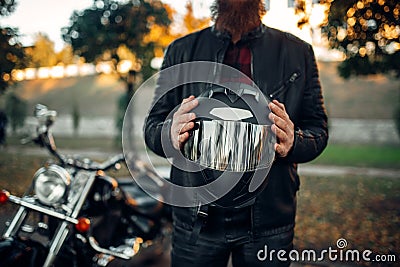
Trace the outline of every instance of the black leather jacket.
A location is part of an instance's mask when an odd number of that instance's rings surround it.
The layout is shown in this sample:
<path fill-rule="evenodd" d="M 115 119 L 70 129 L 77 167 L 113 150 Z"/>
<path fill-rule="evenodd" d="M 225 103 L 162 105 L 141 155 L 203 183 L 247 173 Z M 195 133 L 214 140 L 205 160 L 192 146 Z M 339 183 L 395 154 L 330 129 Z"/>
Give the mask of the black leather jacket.
<path fill-rule="evenodd" d="M 291 34 L 285 33 L 262 25 L 256 30 L 248 34 L 242 38 L 241 42 L 248 42 L 252 55 L 252 78 L 259 88 L 267 95 L 278 93 L 284 87 L 283 94 L 277 99 L 285 104 L 286 110 L 295 126 L 295 136 L 294 145 L 288 156 L 284 158 L 278 158 L 274 163 L 269 173 L 269 182 L 266 188 L 261 192 L 252 208 L 252 226 L 254 235 L 265 235 L 294 225 L 296 209 L 296 193 L 299 188 L 300 183 L 297 171 L 297 164 L 310 161 L 317 157 L 327 145 L 328 135 L 327 120 L 315 57 L 311 46 Z M 222 63 L 224 58 L 225 52 L 230 42 L 230 36 L 217 31 L 214 27 L 210 27 L 196 33 L 190 34 L 173 42 L 166 51 L 162 69 L 181 63 L 192 61 L 210 61 Z M 192 95 L 198 96 L 205 87 L 185 85 L 168 94 L 159 101 L 150 112 L 145 124 L 145 140 L 148 147 L 158 155 L 165 156 L 161 143 L 161 129 L 168 114 L 181 103 L 182 99 Z M 190 230 L 196 217 L 196 208 L 174 208 L 175 222 Z M 188 184 L 197 178 L 172 166 L 171 173 L 171 178 L 176 183 Z M 156 89 L 155 100 L 162 93 Z"/>

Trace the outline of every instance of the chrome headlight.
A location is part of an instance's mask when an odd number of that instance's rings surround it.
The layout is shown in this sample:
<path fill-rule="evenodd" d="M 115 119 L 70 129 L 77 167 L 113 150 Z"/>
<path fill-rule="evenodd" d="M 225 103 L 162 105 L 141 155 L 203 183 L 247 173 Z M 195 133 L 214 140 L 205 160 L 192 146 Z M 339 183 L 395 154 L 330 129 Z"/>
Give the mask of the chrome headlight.
<path fill-rule="evenodd" d="M 40 168 L 35 174 L 34 177 L 34 189 L 38 198 L 41 203 L 48 205 L 61 204 L 65 199 L 68 187 L 70 183 L 70 176 L 68 172 L 63 168 L 59 166 L 55 165 L 50 165 L 52 166 Z"/>

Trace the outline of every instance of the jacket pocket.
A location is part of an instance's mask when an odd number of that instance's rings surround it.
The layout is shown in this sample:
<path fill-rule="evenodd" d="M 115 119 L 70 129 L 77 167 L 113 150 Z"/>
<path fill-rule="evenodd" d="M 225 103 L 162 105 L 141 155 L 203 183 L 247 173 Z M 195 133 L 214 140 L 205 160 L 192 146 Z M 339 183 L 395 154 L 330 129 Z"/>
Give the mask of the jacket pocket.
<path fill-rule="evenodd" d="M 282 96 L 296 81 L 300 76 L 301 75 L 299 71 L 295 71 L 297 72 L 294 72 L 285 80 L 278 86 L 272 90 L 272 92 L 268 94 L 268 97 L 270 101 L 272 101 L 276 99 L 279 100 L 280 96 Z"/>

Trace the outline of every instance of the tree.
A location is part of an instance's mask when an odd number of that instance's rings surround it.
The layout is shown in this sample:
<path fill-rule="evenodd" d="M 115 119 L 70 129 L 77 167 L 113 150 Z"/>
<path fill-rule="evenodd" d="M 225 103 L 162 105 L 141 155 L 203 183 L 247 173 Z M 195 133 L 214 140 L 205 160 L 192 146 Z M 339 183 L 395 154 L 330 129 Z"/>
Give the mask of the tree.
<path fill-rule="evenodd" d="M 12 78 L 12 71 L 16 68 L 24 66 L 24 52 L 21 44 L 18 39 L 18 33 L 17 29 L 9 27 L 2 28 L 0 24 L 0 94 L 2 94 L 7 88 L 10 85 L 14 82 Z M 14 11 L 16 4 L 14 0 L 0 0 L 0 17 L 8 15 Z"/>
<path fill-rule="evenodd" d="M 117 125 L 119 132 L 117 139 L 120 139 L 123 119 L 127 105 L 134 93 L 136 87 L 131 78 L 131 73 L 135 73 L 136 78 L 136 72 L 140 71 L 145 79 L 154 73 L 150 66 L 150 62 L 154 58 L 156 49 L 160 45 L 159 38 L 151 39 L 145 37 L 150 34 L 152 28 L 158 28 L 165 32 L 171 21 L 168 13 L 161 1 L 157 0 L 138 0 L 123 2 L 112 0 L 95 0 L 92 7 L 80 12 L 75 11 L 70 20 L 70 26 L 62 29 L 63 35 L 63 39 L 72 46 L 74 53 L 83 58 L 88 62 L 96 63 L 100 61 L 108 61 L 113 63 L 116 71 L 119 62 L 124 59 L 130 60 L 133 63 L 130 71 L 120 76 L 126 85 L 126 93 L 121 98 L 118 104 Z M 131 128 L 133 132 L 133 124 Z"/>
<path fill-rule="evenodd" d="M 72 49 L 71 45 L 65 45 L 61 51 L 60 51 L 56 54 L 57 58 L 57 64 L 60 63 L 66 65 L 75 63 L 77 60 L 73 53 L 73 49 Z"/>
<path fill-rule="evenodd" d="M 0 16 L 6 16 L 10 14 L 15 10 L 16 2 L 13 0 L 0 0 Z"/>
<path fill-rule="evenodd" d="M 77 59 L 74 55 L 71 45 L 65 45 L 61 51 L 57 52 L 55 50 L 53 41 L 51 41 L 47 35 L 39 32 L 35 35 L 35 39 L 33 45 L 28 47 L 24 48 L 26 60 L 26 66 L 31 68 L 50 67 L 60 64 L 66 65 L 76 63 Z"/>
<path fill-rule="evenodd" d="M 338 66 L 339 74 L 346 79 L 353 75 L 364 75 L 381 73 L 386 74 L 392 74 L 396 79 L 400 78 L 400 3 L 396 0 L 337 0 L 330 3 L 326 26 L 324 27 L 326 36 L 328 37 L 330 47 L 338 49 L 345 53 L 346 59 Z M 395 108 L 394 117 L 395 123 L 400 136 L 400 105 Z"/>
<path fill-rule="evenodd" d="M 116 121 L 117 128 L 121 131 L 123 118 L 127 105 L 136 88 L 137 80 L 141 77 L 147 80 L 154 72 L 150 64 L 151 60 L 156 57 L 162 57 L 165 47 L 175 39 L 185 33 L 193 31 L 195 27 L 201 27 L 210 21 L 194 18 L 191 5 L 187 5 L 188 13 L 184 19 L 185 31 L 180 27 L 180 34 L 173 34 L 170 25 L 175 12 L 172 8 L 158 0 L 136 0 L 123 2 L 114 0 L 95 0 L 91 8 L 81 11 L 75 11 L 70 19 L 70 26 L 63 28 L 63 39 L 72 46 L 74 53 L 89 62 L 109 61 L 114 65 L 114 70 L 118 69 L 118 64 L 126 59 L 133 63 L 130 71 L 120 76 L 126 85 L 126 93 L 122 96 L 118 103 L 119 108 Z M 133 76 L 135 81 L 132 83 Z"/>
<path fill-rule="evenodd" d="M 26 50 L 26 53 L 29 59 L 28 66 L 34 68 L 54 66 L 58 63 L 57 54 L 54 48 L 54 43 L 48 37 L 48 36 L 42 33 L 36 34 L 34 43 L 31 48 Z"/>
<path fill-rule="evenodd" d="M 206 27 L 210 25 L 210 18 L 195 18 L 193 10 L 192 2 L 187 2 L 186 7 L 186 13 L 183 19 L 184 23 L 184 27 L 186 28 L 186 32 L 182 32 L 182 35 L 190 33 Z"/>
<path fill-rule="evenodd" d="M 163 56 L 164 48 L 168 45 L 174 40 L 192 32 L 197 31 L 210 25 L 211 18 L 196 18 L 194 15 L 192 2 L 188 1 L 186 5 L 186 12 L 183 17 L 181 21 L 174 20 L 168 27 L 165 26 L 155 25 L 151 28 L 150 32 L 144 36 L 144 43 L 155 43 L 155 57 L 160 58 Z M 177 15 L 175 10 L 165 4 L 165 7 L 170 18 L 173 18 Z"/>
<path fill-rule="evenodd" d="M 396 0 L 321 0 L 316 2 L 327 5 L 326 12 L 326 21 L 322 28 L 325 35 L 328 39 L 330 47 L 341 51 L 346 55 L 346 59 L 338 66 L 339 75 L 346 79 L 352 76 L 366 75 L 371 74 L 392 74 L 396 79 L 400 78 L 400 3 Z M 303 15 L 299 22 L 299 26 L 308 22 L 310 9 L 308 9 L 306 2 L 311 0 L 296 0 L 297 6 L 296 12 Z M 400 136 L 400 104 L 395 108 L 394 117 L 395 123 Z"/>
<path fill-rule="evenodd" d="M 393 73 L 396 77 L 400 77 L 400 3 L 396 0 L 337 0 L 330 3 L 330 7 L 328 15 L 327 24 L 324 28 L 324 32 L 328 38 L 330 47 L 341 50 L 345 53 L 346 58 L 339 66 L 339 73 L 342 77 L 347 78 L 353 75 L 363 75 L 381 73 Z"/>
<path fill-rule="evenodd" d="M 70 26 L 63 29 L 63 38 L 66 42 L 71 44 L 75 54 L 85 58 L 86 61 L 95 63 L 101 60 L 107 60 L 113 62 L 116 67 L 120 60 L 117 52 L 119 47 L 124 46 L 128 48 L 136 57 L 137 61 L 133 64 L 142 69 L 135 69 L 141 71 L 146 79 L 153 73 L 150 67 L 150 61 L 154 56 L 155 42 L 145 43 L 143 41 L 144 37 L 150 32 L 151 28 L 157 25 L 167 27 L 170 23 L 170 19 L 163 4 L 158 0 L 139 0 L 123 2 L 112 0 L 95 0 L 92 7 L 80 12 L 75 11 L 70 20 Z"/>

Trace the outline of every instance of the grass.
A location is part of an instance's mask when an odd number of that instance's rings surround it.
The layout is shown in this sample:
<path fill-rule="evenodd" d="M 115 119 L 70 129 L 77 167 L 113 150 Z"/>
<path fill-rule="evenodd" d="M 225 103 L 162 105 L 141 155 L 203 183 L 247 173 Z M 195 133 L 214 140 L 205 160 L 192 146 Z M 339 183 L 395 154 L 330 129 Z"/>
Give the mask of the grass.
<path fill-rule="evenodd" d="M 37 156 L 33 157 L 19 153 L 0 153 L 0 189 L 4 188 L 12 192 L 17 194 L 21 194 L 28 188 L 35 172 L 45 163 L 48 157 L 42 156 Z"/>
<path fill-rule="evenodd" d="M 312 162 L 313 164 L 330 165 L 347 166 L 366 167 L 383 168 L 400 169 L 400 146 L 386 146 L 364 145 L 352 145 L 334 144 L 330 144 L 318 158 Z"/>

